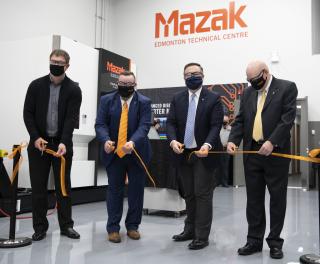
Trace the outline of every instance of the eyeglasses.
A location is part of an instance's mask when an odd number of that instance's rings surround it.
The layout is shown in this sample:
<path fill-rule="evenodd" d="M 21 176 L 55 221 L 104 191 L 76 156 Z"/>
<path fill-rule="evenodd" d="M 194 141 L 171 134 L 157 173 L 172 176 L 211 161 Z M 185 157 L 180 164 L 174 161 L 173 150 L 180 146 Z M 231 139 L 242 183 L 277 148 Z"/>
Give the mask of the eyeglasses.
<path fill-rule="evenodd" d="M 64 61 L 50 60 L 50 64 L 54 65 L 65 66 L 66 64 L 66 62 Z"/>
<path fill-rule="evenodd" d="M 263 74 L 264 72 L 264 68 L 257 76 L 250 79 L 247 79 L 247 81 L 251 83 L 251 82 L 255 82 L 254 81 L 259 79 Z"/>
<path fill-rule="evenodd" d="M 203 76 L 202 72 L 187 72 L 189 73 L 185 73 L 184 76 L 185 78 L 189 78 L 193 76 L 196 77 L 202 77 Z"/>
<path fill-rule="evenodd" d="M 119 81 L 118 84 L 118 85 L 123 86 L 127 86 L 127 87 L 131 86 L 135 86 L 137 84 L 134 82 L 123 82 Z"/>

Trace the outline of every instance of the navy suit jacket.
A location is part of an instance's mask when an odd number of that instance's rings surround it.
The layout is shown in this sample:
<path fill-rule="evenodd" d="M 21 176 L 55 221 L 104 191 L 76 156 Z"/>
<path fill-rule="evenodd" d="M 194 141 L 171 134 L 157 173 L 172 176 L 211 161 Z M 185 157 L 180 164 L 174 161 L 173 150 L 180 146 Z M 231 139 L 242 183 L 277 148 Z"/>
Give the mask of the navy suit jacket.
<path fill-rule="evenodd" d="M 128 120 L 128 130 L 127 141 L 133 141 L 135 145 L 135 148 L 145 163 L 149 162 L 151 158 L 151 146 L 147 136 L 151 125 L 151 100 L 137 92 L 135 92 L 129 107 Z M 117 91 L 114 92 L 101 97 L 95 127 L 97 139 L 103 144 L 108 140 L 114 141 L 117 148 L 118 133 L 121 114 L 122 109 L 120 97 Z M 108 167 L 112 161 L 115 155 L 113 152 L 108 154 L 103 149 L 102 154 L 102 160 L 105 166 Z M 127 155 L 132 157 L 136 154 Z"/>
<path fill-rule="evenodd" d="M 214 150 L 222 150 L 222 146 L 220 138 L 220 132 L 223 121 L 223 108 L 220 99 L 220 97 L 217 93 L 209 91 L 208 89 L 203 87 L 198 102 L 195 121 L 195 129 L 194 134 L 198 149 L 205 143 L 209 143 Z M 169 114 L 167 120 L 167 135 L 169 142 L 176 140 L 182 144 L 184 140 L 189 102 L 189 93 L 187 89 L 186 90 L 175 94 L 170 106 Z M 205 163 L 208 167 L 216 167 L 219 161 L 218 155 L 210 155 L 206 158 L 202 158 Z M 181 160 L 183 155 L 175 155 Z"/>

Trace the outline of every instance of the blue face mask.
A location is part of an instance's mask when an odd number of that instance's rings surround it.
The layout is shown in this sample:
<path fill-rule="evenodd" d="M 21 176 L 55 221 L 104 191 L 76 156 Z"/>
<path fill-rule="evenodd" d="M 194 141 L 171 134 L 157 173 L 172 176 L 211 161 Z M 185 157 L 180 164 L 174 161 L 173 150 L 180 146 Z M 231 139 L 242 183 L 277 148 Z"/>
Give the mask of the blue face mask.
<path fill-rule="evenodd" d="M 187 87 L 192 90 L 197 90 L 202 85 L 203 81 L 202 77 L 200 76 L 192 76 L 188 78 L 185 81 Z"/>

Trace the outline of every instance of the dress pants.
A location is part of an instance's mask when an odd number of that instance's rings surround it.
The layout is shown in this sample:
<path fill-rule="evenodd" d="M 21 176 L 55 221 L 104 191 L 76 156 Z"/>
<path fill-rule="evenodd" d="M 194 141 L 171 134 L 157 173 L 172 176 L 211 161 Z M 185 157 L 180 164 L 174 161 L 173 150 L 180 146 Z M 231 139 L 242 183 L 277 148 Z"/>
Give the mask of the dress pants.
<path fill-rule="evenodd" d="M 144 190 L 146 175 L 144 170 L 138 162 L 134 154 L 128 154 L 121 158 L 115 155 L 111 163 L 106 169 L 108 177 L 107 204 L 108 217 L 107 226 L 107 233 L 115 232 L 119 232 L 120 228 L 120 223 L 123 212 L 123 205 L 125 182 L 126 173 L 128 176 L 128 210 L 125 222 L 126 228 L 128 230 L 138 230 L 142 217 L 143 206 Z"/>
<path fill-rule="evenodd" d="M 265 191 L 267 186 L 270 196 L 270 232 L 266 240 L 269 246 L 272 247 L 282 248 L 283 240 L 280 236 L 284 223 L 286 208 L 288 177 L 288 173 L 290 160 L 283 158 L 271 156 L 264 156 L 256 154 L 249 154 L 244 163 L 247 197 L 247 207 L 246 212 L 248 224 L 248 232 L 247 241 L 258 245 L 262 245 L 266 227 L 265 202 Z M 260 150 L 261 145 L 253 141 L 252 150 Z M 276 152 L 282 152 L 275 149 Z"/>
<path fill-rule="evenodd" d="M 183 186 L 183 194 L 186 204 L 186 208 L 187 216 L 185 220 L 184 232 L 194 234 L 195 238 L 204 241 L 208 240 L 211 228 L 212 220 L 212 212 L 213 210 L 212 205 L 213 193 L 216 183 L 214 175 L 214 169 L 205 166 L 202 158 L 193 157 L 191 161 L 187 161 L 191 150 L 186 149 L 183 154 L 183 159 L 177 169 L 179 178 Z"/>
<path fill-rule="evenodd" d="M 218 186 L 221 185 L 224 187 L 228 187 L 229 177 L 229 162 L 230 158 L 229 154 L 225 153 L 221 153 L 220 155 L 219 153 L 220 163 L 216 171 L 216 175 L 217 183 Z"/>
<path fill-rule="evenodd" d="M 62 195 L 60 181 L 60 158 L 57 158 L 44 152 L 42 154 L 39 150 L 34 148 L 34 146 L 29 146 L 28 150 L 29 166 L 30 175 L 32 191 L 32 204 L 33 226 L 35 232 L 47 232 L 49 224 L 46 216 L 48 205 L 48 192 L 47 187 L 51 165 L 53 169 L 55 188 L 58 210 L 58 218 L 60 229 L 65 229 L 71 227 L 73 227 L 74 223 L 72 219 L 72 204 L 70 195 L 71 189 L 70 173 L 72 164 L 72 153 L 66 153 L 65 157 L 66 161 L 65 174 L 65 184 L 68 197 L 63 197 Z M 57 151 L 59 143 L 59 140 L 49 139 L 48 141 L 47 148 Z"/>

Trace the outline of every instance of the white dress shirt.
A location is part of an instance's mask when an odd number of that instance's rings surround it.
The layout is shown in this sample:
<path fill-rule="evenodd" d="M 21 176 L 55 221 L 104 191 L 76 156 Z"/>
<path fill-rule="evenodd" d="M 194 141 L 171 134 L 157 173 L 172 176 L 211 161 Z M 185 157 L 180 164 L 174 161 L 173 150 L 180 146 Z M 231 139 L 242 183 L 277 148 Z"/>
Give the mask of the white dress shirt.
<path fill-rule="evenodd" d="M 202 89 L 202 87 L 200 87 L 196 92 L 192 92 L 190 89 L 188 90 L 189 96 L 189 106 L 192 99 L 192 95 L 195 94 L 195 96 L 196 110 L 197 112 L 197 108 L 200 96 Z M 197 146 L 197 144 L 194 136 L 192 144 L 190 147 L 191 148 L 196 148 Z"/>
<path fill-rule="evenodd" d="M 126 100 L 125 100 L 120 96 L 121 104 L 122 108 L 125 101 L 126 102 L 128 107 L 128 111 L 129 110 L 130 104 L 134 95 L 134 92 L 131 97 Z"/>

